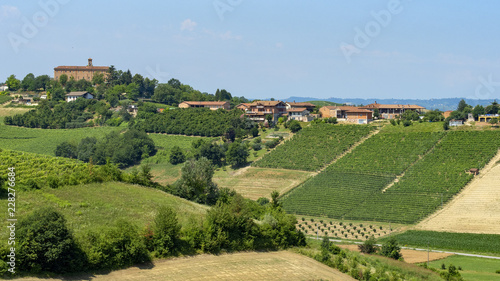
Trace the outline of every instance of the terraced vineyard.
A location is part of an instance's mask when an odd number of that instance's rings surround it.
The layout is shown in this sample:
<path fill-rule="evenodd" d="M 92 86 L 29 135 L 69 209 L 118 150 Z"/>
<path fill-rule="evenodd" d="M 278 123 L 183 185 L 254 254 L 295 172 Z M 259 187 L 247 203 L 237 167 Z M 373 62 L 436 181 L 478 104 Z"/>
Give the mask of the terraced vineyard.
<path fill-rule="evenodd" d="M 443 133 L 409 133 L 403 136 L 399 134 L 392 136 L 388 133 L 379 133 L 356 148 L 353 152 L 329 167 L 323 172 L 303 184 L 284 197 L 283 203 L 286 210 L 298 214 L 324 216 L 356 220 L 365 220 L 414 223 L 436 210 L 441 204 L 442 199 L 444 203 L 462 189 L 472 178 L 466 171 L 471 168 L 482 168 L 496 153 L 500 144 L 500 131 L 453 131 L 444 136 L 441 142 L 437 143 Z M 385 192 L 381 191 L 403 171 L 405 172 L 401 179 Z M 420 160 L 417 159 L 432 148 L 435 144 L 434 148 Z M 384 143 L 385 138 L 392 139 L 393 142 Z M 399 146 L 408 148 L 415 147 L 415 149 L 400 149 Z"/>
<path fill-rule="evenodd" d="M 260 160 L 255 163 L 254 166 L 269 168 L 277 168 L 313 171 L 319 170 L 332 161 L 333 159 L 347 150 L 354 144 L 372 131 L 372 127 L 355 125 L 334 125 L 321 123 L 304 128 L 290 140 L 279 146 L 271 153 L 267 154 Z"/>

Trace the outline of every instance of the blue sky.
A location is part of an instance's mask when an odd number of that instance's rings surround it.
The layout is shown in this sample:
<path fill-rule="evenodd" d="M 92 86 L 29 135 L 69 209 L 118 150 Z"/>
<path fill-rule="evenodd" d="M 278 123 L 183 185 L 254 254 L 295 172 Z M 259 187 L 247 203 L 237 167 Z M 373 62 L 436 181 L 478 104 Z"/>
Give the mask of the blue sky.
<path fill-rule="evenodd" d="M 88 57 L 94 58 L 94 65 L 111 65 L 166 82 L 172 77 L 201 91 L 214 93 L 217 88 L 224 88 L 238 97 L 283 99 L 292 96 L 323 98 L 335 97 L 372 98 L 414 98 L 421 99 L 458 97 L 492 99 L 500 97 L 500 38 L 498 34 L 500 2 L 491 0 L 479 1 L 419 1 L 415 0 L 351 1 L 258 1 L 240 0 L 126 1 L 66 0 L 0 1 L 0 50 L 1 56 L 0 81 L 12 74 L 21 79 L 28 73 L 53 75 L 53 68 L 60 65 L 86 65 Z"/>

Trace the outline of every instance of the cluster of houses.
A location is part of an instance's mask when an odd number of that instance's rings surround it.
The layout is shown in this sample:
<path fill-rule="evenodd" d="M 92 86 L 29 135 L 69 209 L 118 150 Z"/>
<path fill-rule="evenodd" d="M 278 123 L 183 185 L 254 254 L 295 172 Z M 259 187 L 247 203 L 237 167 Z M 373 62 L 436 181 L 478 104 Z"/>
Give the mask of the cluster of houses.
<path fill-rule="evenodd" d="M 378 109 L 379 118 L 384 119 L 393 119 L 409 110 L 416 111 L 420 113 L 426 108 L 416 105 L 380 104 L 376 102 L 362 107 L 348 106 L 324 106 L 319 109 L 319 114 L 311 114 L 315 107 L 313 103 L 303 102 L 265 101 L 255 101 L 251 103 L 240 103 L 237 107 L 245 112 L 246 115 L 252 120 L 259 122 L 265 121 L 267 116 L 272 116 L 272 121 L 276 121 L 280 116 L 286 116 L 290 119 L 306 122 L 308 122 L 318 117 L 325 118 L 335 117 L 339 121 L 361 124 L 366 124 L 373 121 L 374 112 Z M 187 101 L 179 104 L 179 108 L 200 107 L 205 107 L 213 110 L 230 108 L 229 102 L 217 101 Z"/>

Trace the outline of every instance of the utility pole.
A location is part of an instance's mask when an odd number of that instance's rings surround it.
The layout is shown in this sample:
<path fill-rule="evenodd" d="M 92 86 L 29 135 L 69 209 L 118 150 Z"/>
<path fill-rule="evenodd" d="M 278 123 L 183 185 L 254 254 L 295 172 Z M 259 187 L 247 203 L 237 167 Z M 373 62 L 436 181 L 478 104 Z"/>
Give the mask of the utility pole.
<path fill-rule="evenodd" d="M 429 255 L 430 247 L 430 243 L 428 240 L 428 256 L 427 265 L 427 269 L 429 266 Z"/>

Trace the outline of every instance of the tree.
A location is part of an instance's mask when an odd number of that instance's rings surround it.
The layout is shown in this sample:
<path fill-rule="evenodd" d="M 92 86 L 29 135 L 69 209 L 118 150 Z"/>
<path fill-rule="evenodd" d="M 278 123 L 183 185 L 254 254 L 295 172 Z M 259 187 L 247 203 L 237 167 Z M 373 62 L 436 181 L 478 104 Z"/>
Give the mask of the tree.
<path fill-rule="evenodd" d="M 21 81 L 16 78 L 15 75 L 10 75 L 5 82 L 8 87 L 10 91 L 16 91 L 21 88 Z"/>
<path fill-rule="evenodd" d="M 103 85 L 105 81 L 104 74 L 99 72 L 93 75 L 92 82 L 93 85 Z"/>
<path fill-rule="evenodd" d="M 131 83 L 132 83 L 132 76 L 130 70 L 125 71 L 127 72 L 123 72 L 120 78 L 120 84 L 127 86 L 128 85 Z"/>
<path fill-rule="evenodd" d="M 113 86 L 118 84 L 119 82 L 119 75 L 114 65 L 111 65 L 108 69 L 107 82 L 109 86 Z"/>
<path fill-rule="evenodd" d="M 226 157 L 227 163 L 233 166 L 234 167 L 238 167 L 243 165 L 246 164 L 249 153 L 248 149 L 246 145 L 241 143 L 242 142 L 234 142 L 230 144 L 226 153 Z"/>
<path fill-rule="evenodd" d="M 381 249 L 380 250 L 380 254 L 387 257 L 398 260 L 402 258 L 401 249 L 397 241 L 394 237 L 390 237 L 383 245 Z"/>
<path fill-rule="evenodd" d="M 66 141 L 64 142 L 63 142 L 58 145 L 57 146 L 55 150 L 55 156 L 60 157 L 72 158 L 76 158 L 77 156 L 77 147 L 74 145 Z"/>
<path fill-rule="evenodd" d="M 172 254 L 176 246 L 178 239 L 179 241 L 180 226 L 175 212 L 171 207 L 161 206 L 158 211 L 157 215 L 155 216 L 153 230 L 153 241 L 154 249 L 158 256 L 164 257 Z"/>
<path fill-rule="evenodd" d="M 178 196 L 200 203 L 212 205 L 217 201 L 217 197 L 218 189 L 216 184 L 212 180 L 214 170 L 210 161 L 206 157 L 201 157 L 199 160 L 191 159 L 186 162 L 185 163 L 181 170 L 181 178 L 175 185 L 176 187 L 175 192 Z"/>
<path fill-rule="evenodd" d="M 465 112 L 464 111 L 467 107 L 471 107 L 465 102 L 464 98 L 463 100 L 462 98 L 458 105 L 457 110 L 457 111 L 461 112 Z"/>
<path fill-rule="evenodd" d="M 476 105 L 473 110 L 472 112 L 475 119 L 478 119 L 479 115 L 481 115 L 485 114 L 485 108 L 481 105 Z"/>
<path fill-rule="evenodd" d="M 128 85 L 126 88 L 126 95 L 128 99 L 136 100 L 139 96 L 140 94 L 140 90 L 138 85 L 132 82 L 133 83 L 128 84 Z"/>
<path fill-rule="evenodd" d="M 487 106 L 485 109 L 485 113 L 488 114 L 497 114 L 499 111 L 499 106 L 497 102 L 496 103 L 496 99 L 495 101 L 491 103 L 493 104 Z"/>
<path fill-rule="evenodd" d="M 380 116 L 380 112 L 378 108 L 375 108 L 374 110 L 373 117 L 375 118 L 379 118 Z"/>
<path fill-rule="evenodd" d="M 59 81 L 63 87 L 64 86 L 65 86 L 68 80 L 68 76 L 66 74 L 62 74 L 61 76 L 60 74 Z"/>
<path fill-rule="evenodd" d="M 81 140 L 77 148 L 77 159 L 85 162 L 89 162 L 95 152 L 97 141 L 98 140 L 94 137 L 86 137 Z"/>
<path fill-rule="evenodd" d="M 84 261 L 84 255 L 80 248 L 76 244 L 72 234 L 67 227 L 65 218 L 59 213 L 50 207 L 34 211 L 19 222 L 16 238 L 17 238 L 18 251 L 16 253 L 19 263 L 19 267 L 26 271 L 36 272 L 45 271 L 60 273 L 74 271 L 82 268 Z"/>
<path fill-rule="evenodd" d="M 427 118 L 427 120 L 431 122 L 436 122 L 441 121 L 445 118 L 444 117 L 442 114 L 442 112 L 436 109 L 437 110 L 432 110 L 425 113 L 425 118 Z"/>
<path fill-rule="evenodd" d="M 290 130 L 294 133 L 295 133 L 301 130 L 302 128 L 300 124 L 297 120 L 291 120 L 289 126 Z"/>
<path fill-rule="evenodd" d="M 446 130 L 444 131 L 449 130 L 449 121 L 447 120 L 445 120 L 443 124 L 443 129 Z"/>
<path fill-rule="evenodd" d="M 23 79 L 21 83 L 21 86 L 23 90 L 28 91 L 34 91 L 35 89 L 35 77 L 32 73 L 28 73 Z"/>
<path fill-rule="evenodd" d="M 365 240 L 363 244 L 358 245 L 360 252 L 370 254 L 375 253 L 378 251 L 378 247 L 376 244 L 376 240 L 374 236 L 372 235 L 369 239 Z"/>
<path fill-rule="evenodd" d="M 167 82 L 167 84 L 176 89 L 180 89 L 181 85 L 182 85 L 180 81 L 176 79 L 172 78 Z"/>
<path fill-rule="evenodd" d="M 259 131 L 257 127 L 258 126 L 254 126 L 251 130 L 251 133 L 254 138 L 258 136 L 259 135 Z"/>
<path fill-rule="evenodd" d="M 174 165 L 179 164 L 185 162 L 186 158 L 184 154 L 179 146 L 173 146 L 171 150 L 169 158 L 169 162 Z"/>

